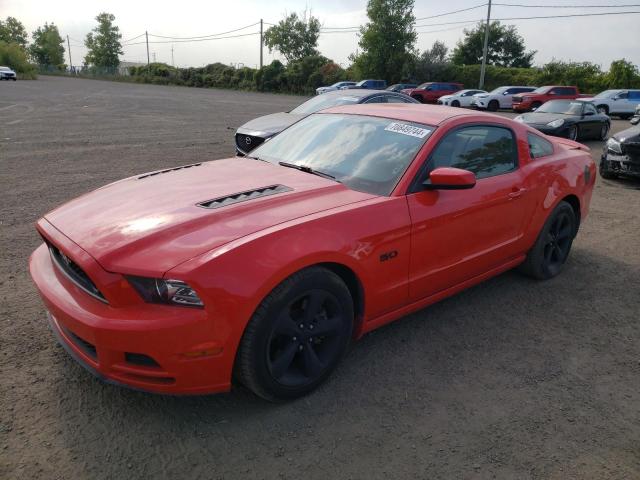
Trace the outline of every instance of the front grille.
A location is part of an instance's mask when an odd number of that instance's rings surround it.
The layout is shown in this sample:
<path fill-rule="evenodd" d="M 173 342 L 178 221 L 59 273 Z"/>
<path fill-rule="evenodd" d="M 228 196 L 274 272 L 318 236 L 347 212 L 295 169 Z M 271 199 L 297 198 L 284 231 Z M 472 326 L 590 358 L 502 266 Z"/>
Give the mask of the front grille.
<path fill-rule="evenodd" d="M 235 194 L 217 198 L 199 203 L 198 205 L 204 208 L 213 209 L 219 208 L 241 202 L 271 195 L 293 190 L 291 188 L 283 185 L 272 185 L 269 186 L 237 193 Z"/>
<path fill-rule="evenodd" d="M 47 243 L 53 262 L 64 275 L 80 288 L 95 298 L 105 303 L 108 303 L 104 296 L 87 275 L 77 264 L 63 253 L 55 246 L 48 242 Z"/>
<path fill-rule="evenodd" d="M 264 142 L 265 139 L 261 137 L 248 135 L 237 133 L 235 137 L 236 145 L 241 152 L 246 154 Z"/>
<path fill-rule="evenodd" d="M 640 160 L 640 143 L 627 143 L 621 142 L 621 149 L 624 154 L 629 155 L 631 160 L 636 162 Z"/>

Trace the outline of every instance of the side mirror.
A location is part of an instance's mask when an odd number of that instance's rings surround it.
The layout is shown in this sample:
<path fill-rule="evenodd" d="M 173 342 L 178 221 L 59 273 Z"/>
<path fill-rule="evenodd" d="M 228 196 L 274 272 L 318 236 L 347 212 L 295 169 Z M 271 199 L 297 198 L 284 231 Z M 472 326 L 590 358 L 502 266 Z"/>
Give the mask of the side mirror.
<path fill-rule="evenodd" d="M 429 179 L 425 180 L 422 185 L 427 190 L 448 190 L 469 189 L 475 186 L 476 182 L 475 174 L 467 170 L 450 167 L 440 167 L 433 170 L 430 174 Z"/>
<path fill-rule="evenodd" d="M 507 91 L 505 91 L 505 93 L 504 91 L 502 95 L 504 96 L 509 95 L 511 94 Z"/>

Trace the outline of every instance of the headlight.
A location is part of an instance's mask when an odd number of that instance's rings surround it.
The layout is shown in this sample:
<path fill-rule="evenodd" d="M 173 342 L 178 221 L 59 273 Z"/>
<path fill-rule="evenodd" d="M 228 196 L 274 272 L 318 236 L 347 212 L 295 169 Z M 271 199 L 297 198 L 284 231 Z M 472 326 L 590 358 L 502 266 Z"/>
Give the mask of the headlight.
<path fill-rule="evenodd" d="M 554 127 L 552 128 L 557 128 L 563 125 L 564 123 L 564 119 L 558 119 L 547 123 L 547 126 Z"/>
<path fill-rule="evenodd" d="M 522 115 L 518 115 L 518 116 L 514 118 L 514 121 L 520 122 L 524 122 L 523 117 Z"/>
<path fill-rule="evenodd" d="M 181 280 L 169 279 L 163 279 L 143 277 L 127 276 L 128 281 L 143 298 L 145 302 L 172 305 L 203 307 L 203 303 L 195 291 L 187 284 Z"/>
<path fill-rule="evenodd" d="M 616 153 L 622 154 L 622 150 L 621 147 L 620 142 L 613 138 L 609 138 L 609 139 L 606 144 L 608 150 L 609 150 Z"/>

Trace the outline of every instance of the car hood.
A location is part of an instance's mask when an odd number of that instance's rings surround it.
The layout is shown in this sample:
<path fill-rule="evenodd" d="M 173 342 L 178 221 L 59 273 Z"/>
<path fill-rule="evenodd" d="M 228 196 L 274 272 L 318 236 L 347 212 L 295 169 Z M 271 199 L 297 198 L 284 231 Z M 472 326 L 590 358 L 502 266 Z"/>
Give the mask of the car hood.
<path fill-rule="evenodd" d="M 353 191 L 334 181 L 310 174 L 260 161 L 238 157 L 171 169 L 130 178 L 105 186 L 71 201 L 45 215 L 45 219 L 88 253 L 108 271 L 147 276 L 159 275 L 185 261 L 231 241 L 276 225 L 322 211 L 373 198 L 370 194 Z M 287 187 L 267 195 L 253 194 L 249 198 L 237 194 L 276 185 Z M 214 199 L 234 197 L 215 208 L 205 208 L 198 203 Z"/>
<path fill-rule="evenodd" d="M 270 136 L 279 133 L 286 128 L 301 119 L 308 115 L 302 114 L 295 114 L 287 112 L 279 112 L 254 119 L 242 125 L 238 130 L 240 133 L 251 134 L 263 134 L 261 136 Z"/>
<path fill-rule="evenodd" d="M 530 112 L 522 115 L 522 119 L 524 123 L 531 124 L 546 124 L 553 121 L 558 119 L 562 119 L 566 121 L 574 120 L 576 118 L 572 115 L 568 115 L 549 113 L 544 113 Z"/>
<path fill-rule="evenodd" d="M 613 138 L 621 142 L 627 142 L 636 143 L 640 142 L 640 126 L 635 126 L 624 130 L 613 135 Z"/>

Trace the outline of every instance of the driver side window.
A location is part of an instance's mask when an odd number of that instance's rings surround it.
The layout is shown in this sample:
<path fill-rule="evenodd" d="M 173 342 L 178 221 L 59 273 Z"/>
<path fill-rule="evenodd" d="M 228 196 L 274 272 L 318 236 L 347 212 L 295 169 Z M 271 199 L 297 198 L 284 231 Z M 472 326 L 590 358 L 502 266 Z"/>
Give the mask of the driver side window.
<path fill-rule="evenodd" d="M 429 159 L 428 172 L 440 167 L 453 167 L 468 170 L 474 173 L 477 179 L 503 174 L 514 170 L 517 166 L 517 148 L 514 134 L 508 129 L 503 127 L 478 125 L 461 128 L 450 133 L 439 143 Z"/>

